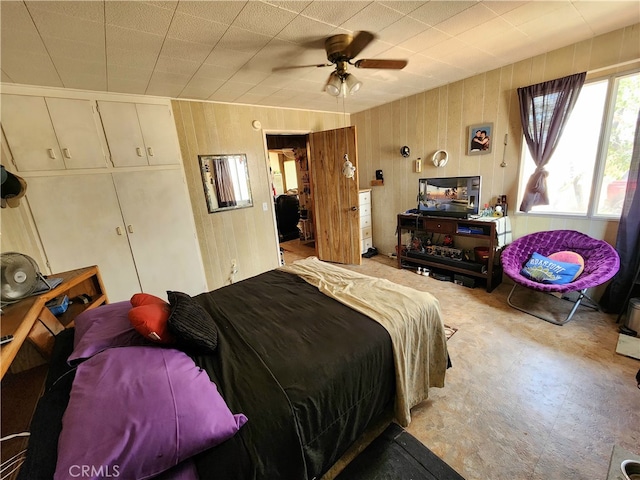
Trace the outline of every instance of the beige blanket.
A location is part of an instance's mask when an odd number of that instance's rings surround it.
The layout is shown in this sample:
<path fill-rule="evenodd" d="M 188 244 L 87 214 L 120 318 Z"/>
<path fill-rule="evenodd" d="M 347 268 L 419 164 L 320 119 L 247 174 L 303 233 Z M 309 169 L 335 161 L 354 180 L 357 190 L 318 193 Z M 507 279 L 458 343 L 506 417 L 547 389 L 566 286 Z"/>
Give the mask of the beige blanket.
<path fill-rule="evenodd" d="M 446 338 L 438 300 L 430 294 L 397 284 L 384 279 L 372 277 L 348 270 L 319 260 L 315 257 L 310 257 L 280 268 L 280 270 L 298 275 L 309 283 L 317 287 L 321 292 L 366 315 L 384 326 L 391 336 L 395 360 L 396 384 L 395 416 L 400 425 L 406 426 L 411 422 L 410 409 L 428 397 L 429 387 L 443 387 L 447 362 Z"/>

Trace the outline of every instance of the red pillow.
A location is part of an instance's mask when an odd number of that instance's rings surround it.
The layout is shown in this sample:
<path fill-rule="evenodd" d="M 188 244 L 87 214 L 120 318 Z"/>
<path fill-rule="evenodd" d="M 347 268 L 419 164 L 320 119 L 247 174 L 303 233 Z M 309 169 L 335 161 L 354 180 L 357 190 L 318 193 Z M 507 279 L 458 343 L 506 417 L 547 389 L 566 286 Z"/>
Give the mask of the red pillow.
<path fill-rule="evenodd" d="M 153 304 L 167 304 L 168 302 L 156 296 L 150 294 L 144 293 L 138 293 L 131 296 L 130 302 L 134 308 L 142 305 Z"/>
<path fill-rule="evenodd" d="M 175 340 L 168 330 L 168 321 L 171 311 L 170 304 L 160 298 L 152 295 L 140 293 L 133 296 L 130 301 L 133 307 L 128 313 L 128 318 L 134 329 L 146 338 L 157 343 L 174 343 Z"/>

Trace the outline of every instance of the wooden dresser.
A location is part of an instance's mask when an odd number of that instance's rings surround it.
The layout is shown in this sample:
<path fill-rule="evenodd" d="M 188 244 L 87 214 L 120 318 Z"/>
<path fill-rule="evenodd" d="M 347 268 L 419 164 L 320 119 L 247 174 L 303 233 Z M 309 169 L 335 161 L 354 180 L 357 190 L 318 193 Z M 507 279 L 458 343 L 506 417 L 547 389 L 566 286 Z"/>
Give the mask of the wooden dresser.
<path fill-rule="evenodd" d="M 371 193 L 371 189 L 364 189 L 359 191 L 359 201 L 360 225 L 361 253 L 365 253 L 369 248 L 373 247 L 372 234 L 372 226 Z"/>

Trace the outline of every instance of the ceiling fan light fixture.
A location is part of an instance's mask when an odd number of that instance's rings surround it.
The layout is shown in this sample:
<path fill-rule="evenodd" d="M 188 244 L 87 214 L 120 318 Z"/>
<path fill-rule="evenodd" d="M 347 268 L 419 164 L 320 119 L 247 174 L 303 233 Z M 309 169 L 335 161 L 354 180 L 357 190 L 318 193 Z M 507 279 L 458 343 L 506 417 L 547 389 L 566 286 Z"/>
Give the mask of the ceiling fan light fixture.
<path fill-rule="evenodd" d="M 362 82 L 361 82 L 352 74 L 347 73 L 344 80 L 346 87 L 347 92 L 352 95 L 356 93 L 360 88 L 362 86 Z"/>
<path fill-rule="evenodd" d="M 330 76 L 325 88 L 326 92 L 333 96 L 339 96 L 342 91 L 342 80 L 336 72 L 333 72 Z"/>

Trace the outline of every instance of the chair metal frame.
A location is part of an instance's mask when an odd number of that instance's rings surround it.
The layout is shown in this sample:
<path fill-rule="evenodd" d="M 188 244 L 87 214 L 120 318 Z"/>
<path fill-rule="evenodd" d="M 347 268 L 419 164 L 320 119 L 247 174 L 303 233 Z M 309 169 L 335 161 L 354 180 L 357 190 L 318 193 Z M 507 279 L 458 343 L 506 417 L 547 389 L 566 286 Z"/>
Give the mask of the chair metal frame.
<path fill-rule="evenodd" d="M 559 321 L 552 317 L 541 315 L 526 309 L 513 303 L 512 296 L 518 284 L 515 282 L 507 298 L 507 303 L 512 307 L 523 312 L 556 325 L 563 325 L 569 322 L 580 305 L 581 306 L 587 307 L 599 312 L 600 309 L 596 302 L 586 293 L 587 288 L 577 291 L 578 297 L 575 301 L 566 295 L 558 298 L 573 303 L 573 307 L 565 319 Z M 592 304 L 582 303 L 583 299 L 588 299 L 586 300 Z M 548 294 L 557 298 L 553 293 L 548 292 Z"/>

